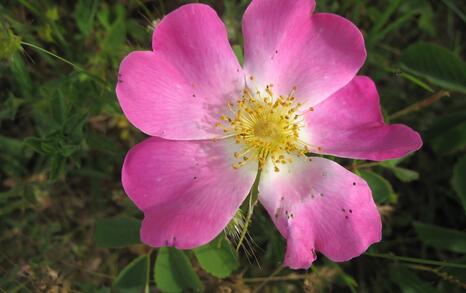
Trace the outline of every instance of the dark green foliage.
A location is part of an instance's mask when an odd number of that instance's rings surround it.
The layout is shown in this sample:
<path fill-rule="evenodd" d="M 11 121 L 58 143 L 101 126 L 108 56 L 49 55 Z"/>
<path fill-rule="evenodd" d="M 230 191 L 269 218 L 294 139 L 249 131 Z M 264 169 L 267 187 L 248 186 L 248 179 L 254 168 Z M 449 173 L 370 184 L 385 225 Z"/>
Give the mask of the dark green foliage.
<path fill-rule="evenodd" d="M 113 248 L 124 247 L 129 245 L 136 244 L 140 243 L 139 234 L 140 225 L 140 221 L 131 218 L 123 217 L 118 218 L 106 219 L 97 219 L 95 230 L 95 243 L 98 247 Z"/>
<path fill-rule="evenodd" d="M 465 1 L 444 0 L 440 1 L 414 0 L 373 1 L 365 0 L 317 0 L 317 11 L 337 13 L 353 21 L 364 34 L 369 58 L 360 73 L 372 77 L 378 86 L 384 116 L 392 123 L 405 123 L 421 133 L 425 145 L 420 151 L 403 159 L 384 162 L 365 162 L 332 158 L 367 179 L 384 220 L 383 241 L 371 247 L 365 255 L 344 263 L 334 264 L 321 255 L 309 271 L 295 271 L 279 268 L 284 256 L 285 242 L 260 204 L 256 206 L 244 244 L 238 251 L 221 234 L 215 241 L 192 251 L 182 251 L 171 248 L 152 249 L 139 243 L 139 230 L 142 214 L 124 194 L 120 181 L 121 167 L 126 151 L 145 136 L 129 124 L 120 109 L 114 91 L 119 63 L 129 51 L 151 49 L 152 26 L 166 14 L 189 1 L 95 0 L 62 1 L 42 0 L 4 0 L 0 5 L 0 292 L 134 292 L 228 291 L 243 292 L 260 288 L 262 292 L 459 292 L 466 290 L 465 228 L 466 224 L 466 136 Z M 231 43 L 238 58 L 243 62 L 241 18 L 249 0 L 200 1 L 213 6 L 226 23 Z"/>

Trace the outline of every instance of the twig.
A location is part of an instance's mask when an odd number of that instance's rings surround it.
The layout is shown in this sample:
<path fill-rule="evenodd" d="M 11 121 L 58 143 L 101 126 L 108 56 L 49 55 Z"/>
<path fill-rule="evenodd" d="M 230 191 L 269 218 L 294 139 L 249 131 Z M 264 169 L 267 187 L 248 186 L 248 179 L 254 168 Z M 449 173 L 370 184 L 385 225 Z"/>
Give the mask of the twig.
<path fill-rule="evenodd" d="M 432 96 L 419 102 L 413 104 L 405 108 L 390 115 L 389 114 L 389 119 L 395 119 L 410 113 L 413 112 L 418 111 L 428 106 L 429 106 L 443 97 L 448 96 L 451 94 L 447 91 L 441 90 Z"/>
<path fill-rule="evenodd" d="M 427 271 L 432 273 L 444 280 L 453 284 L 461 288 L 466 289 L 466 283 L 461 282 L 460 280 L 452 276 L 446 272 L 441 272 L 439 269 L 435 268 L 436 269 L 427 266 L 419 265 L 409 265 L 410 268 L 418 270 Z"/>
<path fill-rule="evenodd" d="M 299 275 L 292 273 L 293 274 L 283 276 L 267 277 L 247 278 L 243 279 L 244 282 L 249 283 L 262 282 L 267 279 L 268 282 L 285 281 L 293 281 L 302 280 L 306 278 L 308 276 L 304 275 Z"/>
<path fill-rule="evenodd" d="M 259 286 L 254 289 L 253 293 L 261 292 L 259 291 L 270 281 L 279 273 L 284 269 L 284 268 L 283 264 L 276 269 L 276 270 L 263 280 L 261 284 L 259 284 Z"/>
<path fill-rule="evenodd" d="M 351 167 L 353 170 L 356 169 L 370 168 L 373 167 L 380 165 L 381 162 L 368 162 L 370 163 L 353 164 Z"/>

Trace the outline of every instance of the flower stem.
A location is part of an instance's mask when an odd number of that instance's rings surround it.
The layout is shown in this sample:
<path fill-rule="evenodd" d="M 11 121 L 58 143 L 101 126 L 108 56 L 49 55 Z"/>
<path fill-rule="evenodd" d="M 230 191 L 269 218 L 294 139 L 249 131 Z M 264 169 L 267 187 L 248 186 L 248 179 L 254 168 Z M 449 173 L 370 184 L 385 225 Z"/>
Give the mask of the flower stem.
<path fill-rule="evenodd" d="M 448 267 L 461 268 L 466 269 L 466 264 L 454 263 L 452 263 L 441 261 L 425 259 L 414 258 L 410 257 L 398 256 L 390 254 L 382 254 L 366 252 L 365 255 L 393 260 L 398 261 L 402 261 L 406 262 L 423 264 L 440 266 L 444 267 Z"/>
<path fill-rule="evenodd" d="M 21 40 L 21 45 L 30 47 L 35 49 L 41 52 L 51 56 L 71 66 L 77 71 L 81 72 L 85 74 L 106 86 L 107 90 L 111 90 L 111 89 L 106 81 L 95 75 L 88 72 L 84 69 L 78 65 L 64 58 L 34 44 L 22 41 Z"/>
<path fill-rule="evenodd" d="M 413 104 L 405 108 L 390 115 L 389 114 L 389 119 L 395 119 L 410 113 L 413 112 L 418 111 L 428 106 L 429 106 L 443 97 L 448 96 L 451 94 L 447 91 L 441 90 L 432 96 L 419 102 Z"/>

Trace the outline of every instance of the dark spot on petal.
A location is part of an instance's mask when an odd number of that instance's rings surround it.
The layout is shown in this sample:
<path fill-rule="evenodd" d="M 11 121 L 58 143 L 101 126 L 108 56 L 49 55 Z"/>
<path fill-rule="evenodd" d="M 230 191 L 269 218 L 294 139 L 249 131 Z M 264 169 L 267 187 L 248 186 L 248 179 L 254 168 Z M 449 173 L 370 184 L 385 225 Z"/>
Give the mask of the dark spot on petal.
<path fill-rule="evenodd" d="M 282 195 L 281 200 L 284 200 L 284 197 Z"/>
<path fill-rule="evenodd" d="M 278 50 L 275 50 L 275 53 L 278 54 Z"/>
<path fill-rule="evenodd" d="M 197 176 L 195 176 L 192 178 L 196 180 L 197 178 Z"/>
<path fill-rule="evenodd" d="M 340 209 L 344 212 L 345 212 L 345 209 L 344 208 Z"/>
<path fill-rule="evenodd" d="M 321 194 L 319 195 L 323 197 L 325 195 L 323 193 L 319 193 Z"/>
<path fill-rule="evenodd" d="M 354 187 L 356 184 L 356 182 L 351 183 L 353 184 Z"/>
<path fill-rule="evenodd" d="M 235 70 L 238 72 L 240 72 L 240 69 Z"/>
<path fill-rule="evenodd" d="M 352 211 L 353 210 L 349 209 L 349 212 L 352 213 Z"/>
<path fill-rule="evenodd" d="M 192 94 L 192 97 L 196 97 L 196 95 L 194 94 Z"/>
<path fill-rule="evenodd" d="M 346 215 L 345 218 L 346 219 L 350 218 Z"/>

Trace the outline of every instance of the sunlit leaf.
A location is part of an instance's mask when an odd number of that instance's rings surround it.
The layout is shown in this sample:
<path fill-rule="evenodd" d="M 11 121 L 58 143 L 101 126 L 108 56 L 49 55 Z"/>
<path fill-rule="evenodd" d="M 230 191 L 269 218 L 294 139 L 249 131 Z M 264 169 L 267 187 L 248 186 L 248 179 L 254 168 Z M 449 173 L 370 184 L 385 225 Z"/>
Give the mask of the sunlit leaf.
<path fill-rule="evenodd" d="M 229 243 L 224 237 L 219 237 L 208 244 L 193 250 L 202 268 L 209 273 L 219 278 L 223 278 L 227 277 L 235 270 L 239 267 L 239 263 L 236 255 L 234 250 Z"/>
<path fill-rule="evenodd" d="M 159 250 L 155 263 L 155 274 L 154 278 L 157 286 L 162 292 L 184 292 L 190 289 L 196 291 L 202 291 L 203 286 L 199 278 L 192 267 L 191 263 L 184 252 L 170 247 L 161 247 Z"/>

